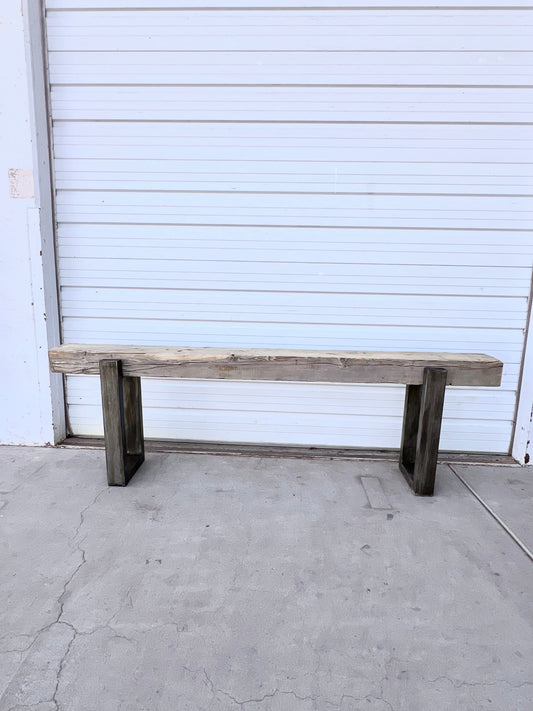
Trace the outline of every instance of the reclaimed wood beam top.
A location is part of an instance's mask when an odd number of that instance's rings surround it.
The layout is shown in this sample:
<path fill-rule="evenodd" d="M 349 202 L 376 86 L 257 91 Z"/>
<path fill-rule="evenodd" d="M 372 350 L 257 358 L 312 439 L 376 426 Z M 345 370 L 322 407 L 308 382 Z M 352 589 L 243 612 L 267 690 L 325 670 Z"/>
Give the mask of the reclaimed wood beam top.
<path fill-rule="evenodd" d="M 500 386 L 503 366 L 501 361 L 489 355 L 474 353 L 348 351 L 335 350 L 241 349 L 208 347 L 200 348 L 130 345 L 65 344 L 49 350 L 51 372 L 73 374 L 99 374 L 99 361 L 106 359 L 121 360 L 124 375 L 131 376 L 252 380 L 357 383 L 421 384 L 425 367 L 438 367 L 447 369 L 447 385 L 484 386 Z"/>

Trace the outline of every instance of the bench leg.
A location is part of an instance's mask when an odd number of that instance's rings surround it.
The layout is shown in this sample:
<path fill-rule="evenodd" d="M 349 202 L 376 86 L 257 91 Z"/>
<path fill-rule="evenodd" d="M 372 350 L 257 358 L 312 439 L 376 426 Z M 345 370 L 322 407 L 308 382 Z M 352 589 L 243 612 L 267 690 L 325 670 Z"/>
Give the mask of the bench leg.
<path fill-rule="evenodd" d="M 407 385 L 406 392 L 401 447 L 400 450 L 400 469 L 416 495 L 433 496 L 445 392 L 448 371 L 442 368 L 425 368 L 423 385 Z"/>
<path fill-rule="evenodd" d="M 125 486 L 144 460 L 144 438 L 143 433 L 141 388 L 140 377 L 126 377 L 122 375 L 122 365 L 120 360 L 101 360 L 100 365 L 100 372 L 106 456 L 108 485 Z"/>

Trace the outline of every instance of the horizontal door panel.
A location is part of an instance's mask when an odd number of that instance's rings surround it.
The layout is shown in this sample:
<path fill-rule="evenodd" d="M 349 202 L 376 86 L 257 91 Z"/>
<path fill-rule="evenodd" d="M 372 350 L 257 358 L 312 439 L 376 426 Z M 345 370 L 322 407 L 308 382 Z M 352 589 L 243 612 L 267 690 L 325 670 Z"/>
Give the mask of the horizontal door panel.
<path fill-rule="evenodd" d="M 215 121 L 370 122 L 429 122 L 530 123 L 533 100 L 533 88 L 422 88 L 378 87 L 374 88 L 308 87 L 158 87 L 56 86 L 51 92 L 52 110 L 56 120 L 158 121 Z"/>
<path fill-rule="evenodd" d="M 249 226 L 159 225 L 137 225 L 91 224 L 59 224 L 58 231 L 59 240 L 72 240 L 82 244 L 91 244 L 93 240 L 112 241 L 116 239 L 130 239 L 132 246 L 138 241 L 157 245 L 174 243 L 186 247 L 197 245 L 245 245 L 250 248 L 255 244 L 260 245 L 278 243 L 283 248 L 293 245 L 317 245 L 345 249 L 347 245 L 355 245 L 364 252 L 376 244 L 396 246 L 417 245 L 416 249 L 438 251 L 442 247 L 448 246 L 450 252 L 471 251 L 482 251 L 485 247 L 498 253 L 501 248 L 520 251 L 525 257 L 531 253 L 531 234 L 527 231 L 485 230 L 481 231 L 464 229 L 445 230 L 436 228 L 416 229 L 382 228 L 286 227 L 272 226 L 268 227 L 254 226 L 252 234 Z"/>
<path fill-rule="evenodd" d="M 305 249 L 288 247 L 282 251 L 274 247 L 262 249 L 256 245 L 219 248 L 202 245 L 204 263 L 219 262 L 279 263 L 284 264 L 292 263 L 323 264 L 350 264 L 413 265 L 425 265 L 447 267 L 469 266 L 478 267 L 492 267 L 496 258 L 502 267 L 518 267 L 533 266 L 533 252 L 529 257 L 529 262 L 521 253 L 505 252 L 504 247 L 488 250 L 482 254 L 464 248 L 457 253 L 403 249 L 399 246 L 394 250 L 386 250 L 332 249 L 317 246 Z M 198 245 L 187 248 L 180 246 L 127 245 L 99 244 L 87 246 L 75 244 L 60 246 L 59 251 L 60 258 L 73 258 L 81 260 L 116 259 L 137 259 L 144 260 L 147 267 L 154 261 L 194 262 L 198 260 Z"/>
<path fill-rule="evenodd" d="M 530 84 L 533 67 L 533 55 L 529 52 L 470 51 L 466 52 L 434 51 L 430 52 L 402 51 L 357 51 L 352 51 L 270 51 L 236 52 L 231 50 L 202 52 L 194 51 L 120 52 L 98 51 L 51 51 L 49 57 L 51 84 L 226 84 L 380 85 L 384 84 L 401 85 L 525 85 Z"/>
<path fill-rule="evenodd" d="M 108 343 L 115 338 L 134 337 L 129 343 L 136 343 L 134 333 L 143 334 L 145 338 L 159 338 L 159 342 L 169 345 L 195 346 L 199 347 L 211 345 L 243 348 L 268 347 L 293 348 L 327 348 L 328 341 L 333 349 L 362 350 L 436 351 L 455 352 L 485 352 L 499 358 L 501 353 L 507 354 L 505 360 L 516 363 L 516 358 L 511 354 L 520 354 L 523 334 L 520 329 L 462 328 L 443 327 L 375 326 L 350 326 L 321 324 L 319 329 L 314 324 L 292 323 L 225 322 L 189 321 L 178 324 L 161 318 L 157 320 L 92 318 L 86 319 L 64 317 L 63 321 L 64 333 L 76 333 L 81 327 L 93 343 L 95 336 L 103 340 L 95 342 Z"/>
<path fill-rule="evenodd" d="M 306 9 L 313 8 L 326 8 L 334 10 L 338 8 L 369 9 L 369 0 L 291 0 L 291 7 Z M 76 10 L 97 8 L 102 9 L 102 0 L 45 0 L 45 7 L 49 10 Z M 439 0 L 438 6 L 445 8 L 473 9 L 478 8 L 502 8 L 502 0 Z M 132 10 L 136 8 L 152 12 L 155 7 L 146 0 L 109 0 L 105 10 L 114 9 Z M 195 8 L 202 9 L 206 7 L 206 0 L 158 0 L 156 8 L 186 9 Z M 273 0 L 253 0 L 253 6 L 249 0 L 232 0 L 231 7 L 238 8 L 269 8 L 283 12 L 283 7 L 274 4 Z M 427 0 L 403 0 L 401 8 L 408 8 L 427 7 Z M 533 7 L 533 0 L 513 0 L 513 7 L 522 8 L 528 8 Z M 209 0 L 209 7 L 228 9 L 228 0 Z"/>
<path fill-rule="evenodd" d="M 528 11 L 495 10 L 489 13 L 437 10 L 429 11 L 397 10 L 318 10 L 310 11 L 285 9 L 281 11 L 175 11 L 141 12 L 132 10 L 127 13 L 108 11 L 50 13 L 48 17 L 48 40 L 55 51 L 87 50 L 114 51 L 121 50 L 195 51 L 207 50 L 271 51 L 304 50 L 324 51 L 355 50 L 490 50 L 529 50 L 532 20 Z"/>
<path fill-rule="evenodd" d="M 529 206 L 530 198 L 506 197 L 458 196 L 340 195 L 336 194 L 321 196 L 230 193 L 209 195 L 193 193 L 91 192 L 61 191 L 56 198 L 57 217 L 60 222 L 158 223 L 181 224 L 187 223 L 214 224 L 261 224 L 403 227 L 413 226 L 495 228 L 533 229 L 533 216 Z"/>
<path fill-rule="evenodd" d="M 214 291 L 209 289 L 186 291 L 181 290 L 135 289 L 124 290 L 117 288 L 63 287 L 62 300 L 64 314 L 68 316 L 67 310 L 82 309 L 106 312 L 110 316 L 118 316 L 124 311 L 136 311 L 141 308 L 155 312 L 171 312 L 177 309 L 187 309 L 194 314 L 199 309 L 213 309 L 217 311 L 255 312 L 266 314 L 276 311 L 285 315 L 295 314 L 330 315 L 351 313 L 389 315 L 394 318 L 399 314 L 431 314 L 434 318 L 449 319 L 452 326 L 460 315 L 463 319 L 472 318 L 474 324 L 479 320 L 493 320 L 501 325 L 514 320 L 525 321 L 528 304 L 527 296 L 520 298 L 480 297 L 428 295 L 423 297 L 407 294 L 386 295 L 350 294 L 314 294 L 258 292 L 234 292 Z"/>
<path fill-rule="evenodd" d="M 390 416 L 392 406 L 396 412 L 401 412 L 404 402 L 405 390 L 404 386 L 305 383 L 265 382 L 177 379 L 143 379 L 143 405 L 147 408 L 163 408 L 240 411 L 256 411 L 259 401 L 263 411 L 283 413 L 293 412 L 362 415 L 367 414 L 369 406 L 382 416 Z M 500 420 L 502 413 L 514 408 L 514 395 L 513 391 L 491 388 L 450 388 L 446 391 L 446 404 L 448 411 L 453 407 L 454 419 Z M 90 406 L 100 406 L 99 386 L 85 376 L 69 376 L 69 394 L 74 402 L 85 400 Z"/>
<path fill-rule="evenodd" d="M 459 125 L 411 125 L 407 124 L 391 125 L 358 124 L 354 125 L 333 125 L 326 123 L 266 125 L 232 124 L 182 124 L 141 122 L 116 124 L 86 121 L 81 123 L 73 122 L 59 122 L 54 128 L 55 142 L 81 145 L 94 139 L 106 138 L 116 142 L 138 139 L 141 146 L 153 142 L 163 142 L 170 146 L 178 145 L 220 146 L 264 145 L 289 147 L 302 146 L 308 148 L 356 145 L 360 147 L 386 145 L 393 147 L 397 145 L 420 146 L 430 149 L 440 145 L 468 148 L 482 147 L 488 150 L 525 145 L 530 146 L 533 139 L 533 127 L 496 125 L 485 126 Z"/>
<path fill-rule="evenodd" d="M 167 439 L 230 442 L 275 442 L 281 444 L 307 444 L 311 446 L 374 447 L 377 439 L 384 448 L 398 448 L 400 443 L 401 417 L 391 417 L 385 422 L 380 418 L 315 415 L 296 414 L 291 417 L 292 427 L 288 430 L 280 425 L 279 415 L 258 411 L 254 413 L 221 413 L 221 417 L 215 417 L 216 413 L 190 410 L 186 416 L 172 410 L 146 409 L 144 417 L 145 436 Z M 494 422 L 485 424 L 478 421 L 444 419 L 441 439 L 441 450 L 464 451 L 486 451 L 505 452 L 513 423 Z M 81 435 L 102 435 L 102 428 L 98 421 L 99 408 L 72 405 L 72 422 Z M 477 450 L 472 450 L 472 442 L 476 443 Z M 239 432 L 239 440 L 234 438 Z"/>
<path fill-rule="evenodd" d="M 531 282 L 526 273 L 520 278 L 509 278 L 493 277 L 488 280 L 454 275 L 443 276 L 427 275 L 422 271 L 388 275 L 360 274 L 355 277 L 313 273 L 309 275 L 267 273 L 263 274 L 251 273 L 210 273 L 208 288 L 226 290 L 279 291 L 295 291 L 301 293 L 327 292 L 332 293 L 371 293 L 393 294 L 397 293 L 490 296 L 522 296 L 528 293 Z M 205 270 L 192 274 L 188 271 L 154 274 L 144 271 L 67 268 L 60 264 L 60 281 L 63 286 L 112 287 L 126 288 L 191 289 L 205 288 Z"/>

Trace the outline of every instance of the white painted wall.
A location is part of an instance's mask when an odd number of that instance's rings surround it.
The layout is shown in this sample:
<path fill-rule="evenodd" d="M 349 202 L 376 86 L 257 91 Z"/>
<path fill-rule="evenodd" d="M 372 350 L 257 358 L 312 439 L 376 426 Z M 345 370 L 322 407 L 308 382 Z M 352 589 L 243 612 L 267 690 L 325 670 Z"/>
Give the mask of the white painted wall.
<path fill-rule="evenodd" d="M 55 300 L 54 289 L 47 300 L 44 294 L 43 261 L 49 260 L 51 241 L 42 239 L 51 229 L 49 190 L 41 204 L 39 194 L 43 187 L 40 177 L 34 181 L 36 161 L 40 162 L 44 174 L 44 187 L 47 181 L 47 166 L 34 139 L 37 124 L 29 99 L 32 80 L 32 73 L 27 30 L 30 17 L 23 17 L 23 7 L 18 0 L 6 0 L 2 3 L 0 19 L 0 326 L 2 337 L 0 352 L 1 397 L 0 402 L 0 444 L 41 445 L 59 440 L 65 434 L 62 416 L 60 382 L 52 380 L 48 370 L 47 354 L 48 342 L 57 338 L 57 315 L 49 312 Z M 38 2 L 33 1 L 33 13 L 38 9 Z M 57 413 L 54 427 L 53 408 Z"/>

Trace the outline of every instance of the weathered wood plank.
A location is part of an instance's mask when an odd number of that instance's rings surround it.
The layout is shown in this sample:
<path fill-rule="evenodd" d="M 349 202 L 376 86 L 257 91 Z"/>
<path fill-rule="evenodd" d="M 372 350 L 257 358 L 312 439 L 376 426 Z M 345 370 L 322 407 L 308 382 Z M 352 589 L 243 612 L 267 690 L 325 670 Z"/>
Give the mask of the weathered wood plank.
<path fill-rule="evenodd" d="M 433 494 L 436 470 L 446 384 L 446 371 L 441 368 L 428 368 L 425 372 L 424 383 L 422 388 L 419 423 L 413 477 L 413 490 L 417 495 L 432 496 Z"/>
<path fill-rule="evenodd" d="M 106 456 L 108 486 L 125 486 L 144 461 L 144 443 L 142 413 L 141 388 L 140 378 L 124 377 L 120 360 L 103 359 L 100 363 L 100 372 Z"/>
<path fill-rule="evenodd" d="M 222 442 L 191 440 L 170 440 L 148 439 L 145 444 L 146 453 L 167 453 L 208 454 L 220 456 L 314 459 L 327 459 L 349 461 L 381 461 L 394 462 L 398 460 L 399 450 L 392 448 L 372 448 L 293 445 L 266 445 L 232 442 Z M 502 465 L 519 467 L 516 462 L 509 454 L 477 453 L 440 450 L 438 463 Z M 105 445 L 103 437 L 85 435 L 81 436 L 71 435 L 57 446 L 64 448 L 104 449 Z"/>
<path fill-rule="evenodd" d="M 144 460 L 144 435 L 143 428 L 142 405 L 141 381 L 140 377 L 123 377 L 123 394 L 126 449 L 127 453 L 133 455 L 141 455 Z"/>
<path fill-rule="evenodd" d="M 269 349 L 188 348 L 148 346 L 96 345 L 67 344 L 49 350 L 51 372 L 75 374 L 99 374 L 99 362 L 105 359 L 121 360 L 124 376 L 192 378 L 352 383 L 380 383 L 418 385 L 423 383 L 425 368 L 444 367 L 447 371 L 447 385 L 468 386 L 498 386 L 501 382 L 503 364 L 497 359 L 484 354 L 346 351 Z"/>
<path fill-rule="evenodd" d="M 108 486 L 125 486 L 127 482 L 125 469 L 126 449 L 124 426 L 123 389 L 122 391 L 123 382 L 120 361 L 107 359 L 100 362 L 100 375 L 104 431 L 106 446 L 106 461 Z"/>
<path fill-rule="evenodd" d="M 416 455 L 417 436 L 419 423 L 422 385 L 407 385 L 406 390 L 402 434 L 400 452 L 400 467 L 405 469 L 410 475 L 409 483 L 411 483 Z"/>
<path fill-rule="evenodd" d="M 445 368 L 427 368 L 425 372 L 423 386 L 407 386 L 399 467 L 415 494 L 425 496 L 433 496 L 445 393 L 447 374 Z"/>

